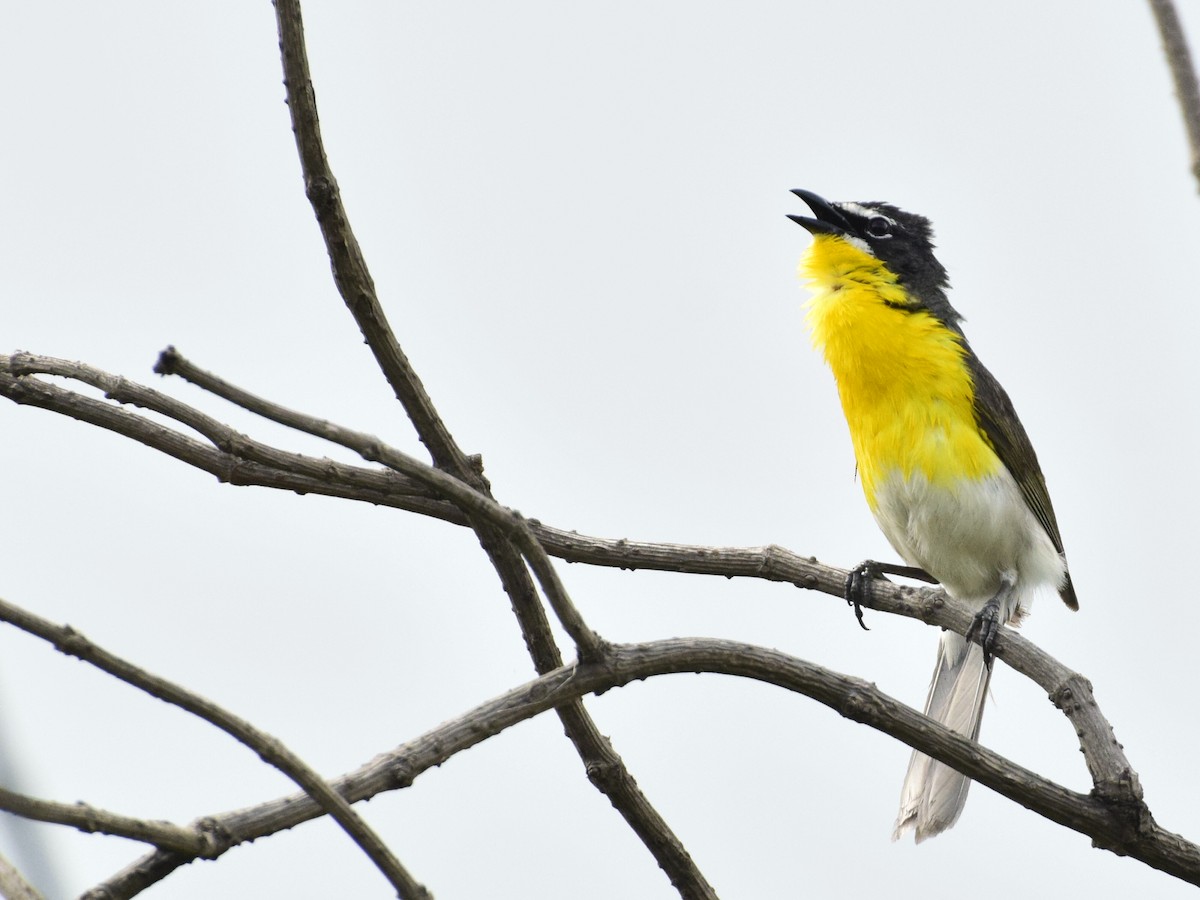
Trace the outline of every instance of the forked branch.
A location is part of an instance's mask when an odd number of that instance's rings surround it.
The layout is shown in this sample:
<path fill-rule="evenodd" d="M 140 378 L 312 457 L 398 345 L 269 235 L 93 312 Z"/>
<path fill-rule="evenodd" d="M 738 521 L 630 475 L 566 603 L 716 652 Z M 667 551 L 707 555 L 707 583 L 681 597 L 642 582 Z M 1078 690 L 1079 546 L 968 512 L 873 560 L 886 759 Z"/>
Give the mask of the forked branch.
<path fill-rule="evenodd" d="M 462 452 L 441 419 L 388 324 L 360 248 L 352 230 L 321 139 L 316 102 L 307 57 L 299 0 L 275 0 L 285 85 L 308 198 L 317 217 L 329 255 L 337 288 L 437 467 L 490 499 L 490 486 Z M 536 670 L 542 673 L 561 666 L 563 661 L 525 560 L 533 570 L 545 594 L 577 646 L 581 658 L 596 657 L 604 643 L 578 616 L 546 554 L 522 524 L 514 536 L 479 512 L 463 509 L 508 596 Z M 683 845 L 639 788 L 623 762 L 578 700 L 559 709 L 558 714 L 593 784 L 609 798 L 684 897 L 705 900 L 717 896 Z"/>
<path fill-rule="evenodd" d="M 208 700 L 159 676 L 153 675 L 96 645 L 68 626 L 59 626 L 0 599 L 0 619 L 53 644 L 62 653 L 79 659 L 157 698 L 180 708 L 212 724 L 255 752 L 257 756 L 289 777 L 346 831 L 403 897 L 425 900 L 429 894 L 404 868 L 374 832 L 343 797 L 283 743 Z M 196 856 L 212 857 L 218 855 L 213 840 L 214 831 L 201 835 L 202 849 Z M 175 846 L 173 852 L 179 854 L 183 848 Z"/>
<path fill-rule="evenodd" d="M 1190 843 L 1157 827 L 1144 805 L 1138 779 L 1093 696 L 1090 684 L 1014 631 L 1004 630 L 997 639 L 996 656 L 1040 685 L 1074 725 L 1094 786 L 1088 805 L 1071 826 L 1092 835 L 1098 843 L 1190 880 L 1196 875 L 1190 864 L 1197 851 Z M 642 568 L 730 577 L 748 577 L 786 583 L 841 598 L 846 572 L 779 548 L 720 548 L 596 538 L 529 520 L 525 523 L 549 554 L 569 561 L 631 569 Z M 0 357 L 0 393 L 24 403 L 50 389 L 61 394 L 53 403 L 36 403 L 69 415 L 85 409 L 88 421 L 106 424 L 94 406 L 113 414 L 123 433 L 133 430 L 127 420 L 137 420 L 139 440 L 166 453 L 176 447 L 181 434 L 103 401 L 86 398 L 43 381 L 33 373 L 49 371 L 83 378 L 89 384 L 114 387 L 113 397 L 170 411 L 177 422 L 201 423 L 211 435 L 224 435 L 226 427 L 188 408 L 164 403 L 157 392 L 89 368 L 23 353 L 14 357 Z M 971 624 L 971 614 L 938 589 L 914 588 L 877 581 L 865 603 L 869 609 L 906 616 L 963 633 Z M 382 491 L 365 496 L 361 486 L 371 470 L 348 465 L 343 469 L 324 460 L 329 480 L 324 493 L 412 509 L 414 484 L 437 494 L 448 488 L 457 503 L 475 504 L 459 493 L 465 486 L 436 477 L 425 478 L 417 461 L 404 462 L 408 476 L 397 481 L 394 495 Z M 309 473 L 322 461 L 272 448 L 243 435 L 237 440 L 223 440 L 223 467 L 236 467 L 243 452 Z M 351 801 L 378 791 L 406 785 L 422 768 L 393 755 L 385 766 L 387 774 L 351 775 L 345 789 Z M 1006 789 L 1000 775 L 988 776 L 965 767 L 968 774 L 1057 821 L 1062 821 L 1061 803 L 1046 796 L 1040 808 L 1021 792 L 1019 777 Z M 370 446 L 376 458 L 390 458 L 393 449 L 373 438 L 326 421 L 316 431 L 346 446 Z M 880 720 L 863 720 L 952 765 L 959 765 L 960 758 L 891 729 L 889 712 Z M 162 849 L 140 864 L 140 873 L 186 862 L 190 855 Z M 580 692 L 570 691 L 566 700 L 541 698 L 535 712 L 576 702 L 577 697 L 608 684 L 581 682 Z M 434 516 L 463 525 L 466 517 L 447 514 L 440 496 L 419 498 L 434 505 Z M 274 405 L 272 418 L 278 421 L 323 421 Z M 264 401 L 246 400 L 254 395 L 232 388 L 223 395 L 255 411 Z M 613 665 L 623 652 L 601 644 L 598 668 Z M 728 661 L 722 667 L 703 670 L 748 675 Z M 528 690 L 538 693 L 557 681 L 534 681 Z M 262 812 L 262 821 L 278 825 L 277 810 Z M 594 660 L 584 660 L 571 677 L 590 671 Z M 1106 810 L 1103 826 L 1093 818 L 1096 803 Z M 244 839 L 264 834 L 257 820 Z M 450 750 L 455 746 L 439 731 L 437 742 Z M 288 487 L 287 472 L 280 468 L 277 480 Z M 319 815 L 319 808 L 312 804 L 305 815 Z"/>

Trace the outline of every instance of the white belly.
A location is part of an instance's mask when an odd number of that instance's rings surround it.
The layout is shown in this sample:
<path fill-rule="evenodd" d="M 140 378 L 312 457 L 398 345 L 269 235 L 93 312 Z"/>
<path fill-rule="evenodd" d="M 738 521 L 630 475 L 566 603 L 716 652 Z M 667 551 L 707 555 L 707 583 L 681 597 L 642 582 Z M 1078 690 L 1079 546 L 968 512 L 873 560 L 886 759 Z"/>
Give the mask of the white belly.
<path fill-rule="evenodd" d="M 950 485 L 933 485 L 919 473 L 906 480 L 897 472 L 884 479 L 876 492 L 875 518 L 891 545 L 908 564 L 923 568 L 957 599 L 983 604 L 1000 590 L 1002 576 L 1012 578 L 1016 587 L 1014 594 L 1027 608 L 1033 588 L 1043 585 L 1057 588 L 1064 576 L 1065 564 L 1037 519 L 1029 510 L 1012 475 L 1002 467 L 998 473 L 981 480 L 962 480 Z"/>

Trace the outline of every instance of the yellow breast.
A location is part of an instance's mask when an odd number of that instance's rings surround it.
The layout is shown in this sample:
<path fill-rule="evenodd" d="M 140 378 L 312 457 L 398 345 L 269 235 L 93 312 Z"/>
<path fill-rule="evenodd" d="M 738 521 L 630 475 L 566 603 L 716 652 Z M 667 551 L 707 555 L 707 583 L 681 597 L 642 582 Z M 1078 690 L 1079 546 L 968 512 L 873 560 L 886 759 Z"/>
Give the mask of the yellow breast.
<path fill-rule="evenodd" d="M 919 472 L 934 485 L 951 486 L 962 478 L 979 479 L 996 471 L 1002 465 L 976 424 L 973 409 L 973 383 L 965 361 L 967 350 L 960 335 L 925 310 L 898 309 L 913 302 L 895 276 L 874 256 L 833 235 L 817 235 L 800 268 L 814 294 L 808 305 L 807 319 L 815 345 L 822 351 L 835 376 L 868 503 L 876 508 L 876 488 L 897 470 L 907 479 Z"/>

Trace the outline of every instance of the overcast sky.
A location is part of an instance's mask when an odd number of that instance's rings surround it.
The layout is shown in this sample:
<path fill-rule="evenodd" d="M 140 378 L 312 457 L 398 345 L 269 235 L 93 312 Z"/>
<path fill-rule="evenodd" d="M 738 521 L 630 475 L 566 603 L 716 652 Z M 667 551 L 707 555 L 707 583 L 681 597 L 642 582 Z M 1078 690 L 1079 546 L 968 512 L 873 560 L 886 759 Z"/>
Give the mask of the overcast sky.
<path fill-rule="evenodd" d="M 550 524 L 600 536 L 739 546 L 777 543 L 837 566 L 892 556 L 863 502 L 832 378 L 807 342 L 795 265 L 810 238 L 783 216 L 804 211 L 791 187 L 846 200 L 886 200 L 931 217 L 973 347 L 1009 390 L 1041 458 L 1067 547 L 1081 612 L 1042 596 L 1023 633 L 1092 681 L 1162 826 L 1200 840 L 1195 651 L 1200 609 L 1191 599 L 1195 542 L 1199 206 L 1173 91 L 1146 3 L 1001 3 L 398 3 L 306 2 L 310 56 L 330 159 L 393 327 L 460 444 L 482 454 L 498 499 Z M 246 388 L 422 452 L 336 293 L 302 185 L 285 105 L 270 3 L 73 3 L 12 5 L 0 38 L 5 117 L 4 346 L 70 358 L 161 387 L 264 439 L 348 460 L 150 371 L 166 344 Z M 220 703 L 281 738 L 326 775 L 336 776 L 531 677 L 531 665 L 498 582 L 469 531 L 391 510 L 227 485 L 110 433 L 0 402 L 0 594 Z M 977 786 L 956 829 L 919 847 L 888 841 L 909 749 L 799 696 L 715 676 L 670 676 L 588 701 L 597 721 L 723 897 L 830 897 L 1185 896 L 1185 887 Z M 406 865 L 440 898 L 676 897 L 642 846 L 587 779 L 557 720 L 544 715 L 361 808 Z M 0 723 L 30 794 L 182 823 L 291 792 L 290 784 L 224 735 L 10 629 L 0 629 Z M 701 634 L 756 642 L 859 677 L 919 708 L 932 670 L 937 633 L 921 624 L 870 613 L 863 633 L 840 600 L 780 585 L 559 566 L 587 620 L 611 641 Z M 338 829 L 320 821 L 181 869 L 148 897 L 390 896 L 386 882 Z M 981 737 L 988 746 L 1076 790 L 1090 786 L 1072 729 L 1037 687 L 999 664 Z M 140 845 L 48 827 L 41 830 L 56 870 L 49 896 L 74 895 L 142 854 Z"/>

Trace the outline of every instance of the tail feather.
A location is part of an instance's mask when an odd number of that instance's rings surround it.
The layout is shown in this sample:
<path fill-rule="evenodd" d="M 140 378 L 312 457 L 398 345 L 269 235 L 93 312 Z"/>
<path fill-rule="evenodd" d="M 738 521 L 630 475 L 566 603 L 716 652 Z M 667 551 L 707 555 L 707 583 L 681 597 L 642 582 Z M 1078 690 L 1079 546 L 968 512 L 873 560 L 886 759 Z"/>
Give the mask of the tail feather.
<path fill-rule="evenodd" d="M 990 675 L 979 646 L 952 632 L 943 632 L 938 657 L 924 713 L 958 733 L 975 740 L 978 735 Z M 897 840 L 910 828 L 915 829 L 915 839 L 918 843 L 951 827 L 957 820 L 965 804 L 970 782 L 969 778 L 920 752 L 914 751 L 903 786 L 900 811 L 891 838 Z"/>

